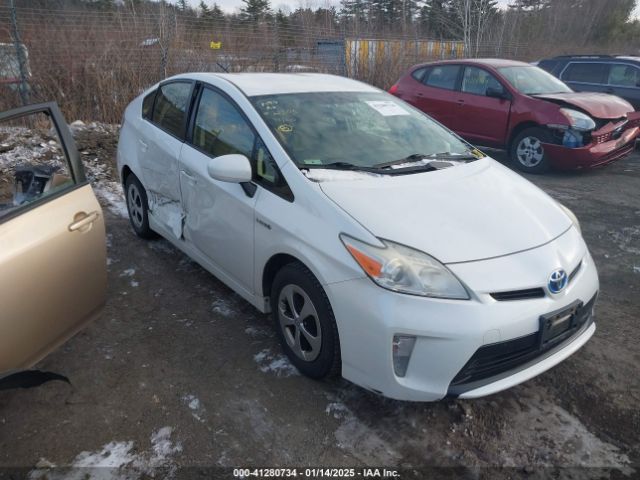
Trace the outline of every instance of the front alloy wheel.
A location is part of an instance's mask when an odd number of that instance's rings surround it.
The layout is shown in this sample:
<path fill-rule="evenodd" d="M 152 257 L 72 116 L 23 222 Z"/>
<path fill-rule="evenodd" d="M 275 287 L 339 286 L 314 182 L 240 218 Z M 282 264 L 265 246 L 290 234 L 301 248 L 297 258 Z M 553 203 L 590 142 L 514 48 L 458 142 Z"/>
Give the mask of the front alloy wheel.
<path fill-rule="evenodd" d="M 278 303 L 278 317 L 285 341 L 294 354 L 299 358 L 305 361 L 313 361 L 319 356 L 322 339 L 322 331 L 316 310 L 309 296 L 298 286 L 294 284 L 288 284 L 280 292 Z"/>
<path fill-rule="evenodd" d="M 552 138 L 548 131 L 538 127 L 524 129 L 513 141 L 511 145 L 510 152 L 511 159 L 517 168 L 528 173 L 545 173 L 549 168 L 549 162 L 543 144 L 552 142 Z"/>
<path fill-rule="evenodd" d="M 291 362 L 301 373 L 312 378 L 320 378 L 338 375 L 341 366 L 340 347 L 337 327 L 332 309 L 324 289 L 314 275 L 300 263 L 295 262 L 285 265 L 275 276 L 271 290 L 271 301 L 274 324 L 283 349 Z"/>

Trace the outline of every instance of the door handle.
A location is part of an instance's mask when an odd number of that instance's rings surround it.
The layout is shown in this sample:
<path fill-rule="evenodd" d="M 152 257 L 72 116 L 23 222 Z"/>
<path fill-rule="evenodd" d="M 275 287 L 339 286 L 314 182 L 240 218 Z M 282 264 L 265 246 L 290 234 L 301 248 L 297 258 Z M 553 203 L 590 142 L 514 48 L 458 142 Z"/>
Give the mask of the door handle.
<path fill-rule="evenodd" d="M 196 181 L 195 176 L 192 175 L 191 172 L 184 170 L 182 170 L 182 174 L 188 179 L 192 181 Z"/>
<path fill-rule="evenodd" d="M 616 93 L 614 92 L 616 91 L 612 88 L 607 88 L 605 91 L 605 93 L 612 94 Z"/>
<path fill-rule="evenodd" d="M 148 148 L 148 147 L 147 143 L 140 139 L 139 138 L 139 142 L 144 153 L 145 152 L 146 152 Z"/>
<path fill-rule="evenodd" d="M 457 100 L 457 104 L 461 106 L 463 106 L 465 103 L 465 101 L 460 99 L 461 100 Z"/>
<path fill-rule="evenodd" d="M 84 212 L 80 212 L 74 216 L 74 220 L 68 227 L 69 231 L 73 232 L 74 231 L 82 230 L 83 228 L 88 226 L 94 222 L 99 218 L 99 214 L 96 210 L 88 214 Z"/>

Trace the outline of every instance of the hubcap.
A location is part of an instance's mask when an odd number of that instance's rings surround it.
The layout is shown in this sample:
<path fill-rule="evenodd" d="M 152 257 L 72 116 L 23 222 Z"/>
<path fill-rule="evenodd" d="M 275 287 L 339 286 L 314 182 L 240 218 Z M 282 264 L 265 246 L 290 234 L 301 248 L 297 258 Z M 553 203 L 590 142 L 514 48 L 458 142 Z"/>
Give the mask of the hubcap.
<path fill-rule="evenodd" d="M 322 340 L 321 328 L 317 312 L 311 300 L 304 290 L 296 285 L 291 284 L 285 286 L 280 293 L 278 301 L 278 319 L 287 344 L 300 359 L 310 362 L 316 359 L 320 352 Z"/>
<path fill-rule="evenodd" d="M 138 187 L 133 183 L 129 185 L 127 196 L 127 202 L 129 214 L 132 220 L 136 227 L 141 228 L 143 223 L 143 218 L 144 212 L 143 208 L 142 199 Z"/>
<path fill-rule="evenodd" d="M 529 167 L 535 167 L 544 159 L 544 150 L 539 139 L 530 136 L 522 139 L 517 146 L 516 153 L 518 161 L 523 165 Z"/>

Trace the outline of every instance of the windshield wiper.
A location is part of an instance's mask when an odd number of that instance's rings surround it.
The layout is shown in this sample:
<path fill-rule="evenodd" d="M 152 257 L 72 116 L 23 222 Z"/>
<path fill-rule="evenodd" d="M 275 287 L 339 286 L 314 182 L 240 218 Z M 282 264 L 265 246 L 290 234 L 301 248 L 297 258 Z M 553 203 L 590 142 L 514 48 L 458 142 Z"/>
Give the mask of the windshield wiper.
<path fill-rule="evenodd" d="M 374 172 L 379 173 L 379 169 L 375 167 L 370 167 L 362 166 L 354 164 L 347 162 L 339 161 L 325 164 L 302 165 L 300 168 L 306 169 L 333 169 L 338 170 L 361 171 Z"/>
<path fill-rule="evenodd" d="M 441 152 L 443 153 L 425 154 L 413 154 L 401 159 L 374 165 L 375 168 L 387 169 L 397 165 L 408 164 L 425 160 L 474 160 L 478 158 L 472 155 L 453 154 L 450 152 Z M 416 166 L 407 166 L 407 168 L 416 168 Z M 423 166 L 428 167 L 428 163 Z"/>

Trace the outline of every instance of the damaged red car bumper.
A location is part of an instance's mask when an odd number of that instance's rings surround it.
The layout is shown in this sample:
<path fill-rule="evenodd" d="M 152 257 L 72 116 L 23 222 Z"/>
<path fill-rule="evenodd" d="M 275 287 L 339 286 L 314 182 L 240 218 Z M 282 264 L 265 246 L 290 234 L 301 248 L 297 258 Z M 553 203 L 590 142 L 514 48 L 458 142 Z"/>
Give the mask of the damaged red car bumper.
<path fill-rule="evenodd" d="M 544 144 L 545 151 L 552 164 L 555 168 L 569 170 L 595 167 L 605 165 L 625 157 L 634 151 L 637 138 L 640 134 L 640 112 L 631 113 L 625 122 L 608 124 L 596 131 L 592 132 L 590 143 L 582 147 L 572 148 L 554 144 Z"/>

